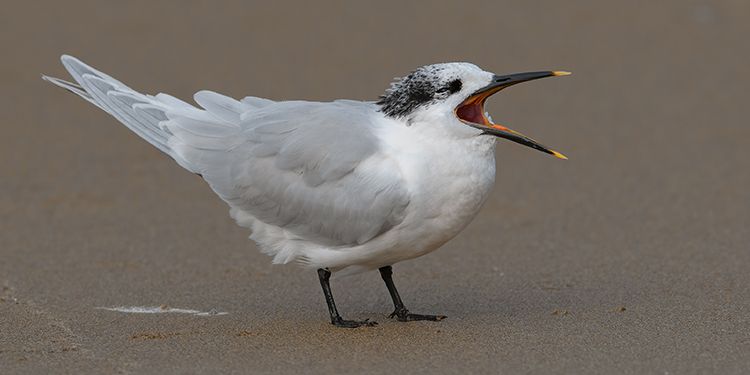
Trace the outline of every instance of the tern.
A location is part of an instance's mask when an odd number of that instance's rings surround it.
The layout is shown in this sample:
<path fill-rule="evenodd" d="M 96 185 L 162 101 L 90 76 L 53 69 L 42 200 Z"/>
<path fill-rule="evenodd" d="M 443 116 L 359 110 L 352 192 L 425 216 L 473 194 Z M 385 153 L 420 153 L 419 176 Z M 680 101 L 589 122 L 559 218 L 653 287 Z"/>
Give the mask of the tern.
<path fill-rule="evenodd" d="M 498 136 L 563 159 L 567 158 L 524 135 L 492 121 L 483 106 L 489 96 L 515 84 L 547 77 L 569 75 L 563 71 L 542 71 L 505 75 L 492 74 L 470 63 L 444 63 L 422 66 L 394 82 L 377 101 L 336 100 L 332 102 L 278 101 L 249 96 L 238 100 L 207 90 L 193 95 L 198 107 L 164 93 L 145 95 L 69 55 L 60 58 L 75 83 L 43 75 L 43 79 L 74 93 L 116 118 L 133 132 L 175 160 L 182 167 L 204 179 L 213 191 L 229 205 L 231 217 L 241 226 L 251 229 L 250 237 L 276 264 L 293 262 L 317 271 L 333 325 L 348 328 L 376 325 L 370 320 L 344 320 L 337 310 L 329 283 L 332 272 L 353 273 L 378 269 L 396 308 L 390 317 L 402 321 L 439 321 L 446 316 L 413 314 L 404 306 L 392 278 L 392 264 L 431 253 L 459 233 L 478 213 L 495 183 L 495 144 Z"/>

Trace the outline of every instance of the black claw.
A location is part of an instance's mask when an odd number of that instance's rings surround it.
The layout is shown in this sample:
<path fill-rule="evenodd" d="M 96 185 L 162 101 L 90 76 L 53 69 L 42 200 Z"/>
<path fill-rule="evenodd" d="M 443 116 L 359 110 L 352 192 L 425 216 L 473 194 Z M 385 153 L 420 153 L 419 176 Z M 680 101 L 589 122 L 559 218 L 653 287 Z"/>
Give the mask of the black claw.
<path fill-rule="evenodd" d="M 329 281 L 331 274 L 327 269 L 319 269 L 318 272 L 320 282 L 328 307 L 332 324 L 338 327 L 345 328 L 356 328 L 362 326 L 376 326 L 377 322 L 367 320 L 362 321 L 344 320 L 338 312 L 331 291 Z"/>
<path fill-rule="evenodd" d="M 384 266 L 379 269 L 382 277 L 392 298 L 395 308 L 394 312 L 388 316 L 392 318 L 396 317 L 398 321 L 404 322 L 411 321 L 440 321 L 447 317 L 443 315 L 428 315 L 412 314 L 405 308 L 403 303 L 392 279 L 392 266 Z"/>

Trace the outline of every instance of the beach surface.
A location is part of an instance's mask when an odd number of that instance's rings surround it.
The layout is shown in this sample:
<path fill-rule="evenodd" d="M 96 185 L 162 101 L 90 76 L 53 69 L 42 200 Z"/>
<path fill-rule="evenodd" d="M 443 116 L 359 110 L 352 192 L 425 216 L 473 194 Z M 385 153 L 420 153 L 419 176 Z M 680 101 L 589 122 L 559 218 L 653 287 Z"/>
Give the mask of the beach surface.
<path fill-rule="evenodd" d="M 750 72 L 750 3 L 744 1 L 524 2 L 460 2 L 286 5 L 265 2 L 125 1 L 5 2 L 0 17 L 0 83 L 0 373 L 151 374 L 223 373 L 638 374 L 745 374 L 750 372 Z M 228 216 L 228 208 L 200 178 L 186 171 L 97 108 L 41 80 L 40 73 L 67 78 L 58 56 L 70 53 L 144 93 L 166 92 L 186 100 L 203 88 L 240 98 L 249 95 L 281 100 L 377 99 L 392 79 L 419 66 L 441 61 L 469 61 L 498 74 L 549 69 L 570 70 L 574 75 L 520 85 L 491 98 L 487 107 L 494 119 L 568 155 L 566 162 L 504 140 L 497 143 L 497 183 L 480 214 L 461 234 L 433 254 L 394 266 L 394 277 L 407 307 L 414 312 L 446 314 L 446 321 L 400 323 L 387 318 L 393 306 L 377 271 L 331 281 L 340 311 L 346 318 L 376 320 L 379 326 L 352 330 L 331 327 L 315 271 L 273 264 Z"/>

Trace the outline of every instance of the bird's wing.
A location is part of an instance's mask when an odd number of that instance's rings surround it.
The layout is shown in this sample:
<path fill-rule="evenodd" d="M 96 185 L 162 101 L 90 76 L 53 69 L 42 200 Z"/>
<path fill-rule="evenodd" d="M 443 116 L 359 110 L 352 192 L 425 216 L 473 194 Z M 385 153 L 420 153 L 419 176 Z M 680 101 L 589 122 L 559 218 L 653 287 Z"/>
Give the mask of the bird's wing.
<path fill-rule="evenodd" d="M 148 95 L 139 93 L 119 81 L 71 56 L 62 56 L 62 62 L 77 84 L 50 77 L 45 79 L 82 97 L 113 116 L 138 135 L 173 158 L 183 167 L 202 176 L 219 196 L 232 206 L 264 223 L 282 228 L 291 236 L 329 246 L 340 246 L 364 243 L 400 222 L 409 199 L 408 193 L 397 165 L 380 152 L 374 129 L 372 104 L 352 101 L 340 101 L 329 103 L 301 102 L 275 102 L 267 99 L 247 97 L 239 101 L 207 90 L 196 93 L 194 98 L 202 109 L 166 94 Z"/>
<path fill-rule="evenodd" d="M 409 197 L 398 166 L 380 152 L 368 103 L 339 101 L 331 103 L 291 102 L 268 103 L 240 115 L 240 131 L 233 137 L 210 138 L 205 134 L 195 139 L 198 127 L 187 118 L 174 118 L 166 125 L 179 140 L 169 143 L 180 158 L 191 163 L 190 169 L 201 174 L 216 192 L 227 202 L 264 223 L 279 227 L 299 238 L 329 246 L 338 246 L 362 244 L 401 222 Z M 220 113 L 207 98 L 201 98 L 200 93 L 195 99 L 211 113 Z M 236 118 L 226 119 L 234 122 Z"/>

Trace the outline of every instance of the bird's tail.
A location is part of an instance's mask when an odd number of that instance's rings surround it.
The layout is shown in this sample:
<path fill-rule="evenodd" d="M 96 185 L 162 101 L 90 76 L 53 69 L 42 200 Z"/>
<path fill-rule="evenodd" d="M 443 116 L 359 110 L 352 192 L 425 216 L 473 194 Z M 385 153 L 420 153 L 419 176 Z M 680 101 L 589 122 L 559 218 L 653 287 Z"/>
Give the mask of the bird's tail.
<path fill-rule="evenodd" d="M 167 94 L 148 95 L 137 92 L 119 81 L 71 56 L 63 55 L 60 60 L 76 82 L 75 83 L 43 75 L 44 80 L 74 93 L 113 116 L 136 134 L 175 160 L 183 167 L 194 173 L 204 175 L 206 167 L 204 160 L 210 159 L 214 150 L 225 150 L 229 141 L 237 138 L 241 113 L 267 105 L 273 102 L 264 99 L 248 97 L 241 101 L 210 91 L 202 91 L 195 94 L 194 99 L 204 108 L 199 108 Z"/>
<path fill-rule="evenodd" d="M 199 109 L 174 97 L 164 94 L 159 94 L 155 96 L 141 94 L 130 88 L 121 82 L 91 67 L 74 57 L 63 54 L 61 61 L 76 83 L 69 82 L 53 77 L 43 76 L 43 79 L 78 95 L 113 116 L 135 133 L 163 152 L 178 160 L 178 155 L 172 152 L 169 145 L 169 139 L 172 135 L 169 129 L 159 124 L 167 120 L 166 112 L 179 108 L 190 110 L 200 111 Z"/>
<path fill-rule="evenodd" d="M 77 95 L 78 95 L 92 104 L 93 104 L 101 109 L 106 111 L 107 110 L 98 103 L 94 99 L 84 88 L 79 85 L 75 83 L 69 82 L 58 78 L 52 77 L 46 75 L 42 75 L 42 79 Z"/>

